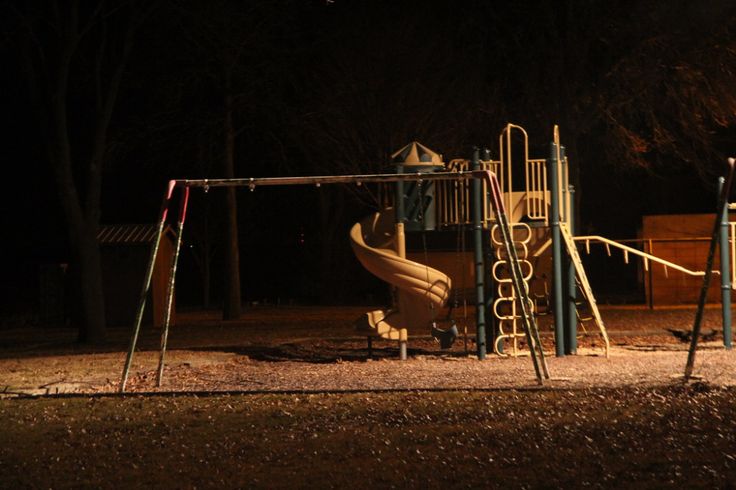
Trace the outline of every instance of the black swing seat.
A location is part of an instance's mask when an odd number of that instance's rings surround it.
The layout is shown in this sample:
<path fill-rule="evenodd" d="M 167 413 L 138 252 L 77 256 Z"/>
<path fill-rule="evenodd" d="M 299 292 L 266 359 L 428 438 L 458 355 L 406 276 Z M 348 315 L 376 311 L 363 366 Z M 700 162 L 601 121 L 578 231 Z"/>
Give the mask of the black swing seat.
<path fill-rule="evenodd" d="M 459 334 L 456 324 L 453 322 L 450 328 L 446 330 L 443 330 L 436 326 L 438 325 L 433 321 L 431 329 L 431 334 L 434 339 L 439 342 L 441 349 L 447 349 L 451 348 L 455 340 Z"/>

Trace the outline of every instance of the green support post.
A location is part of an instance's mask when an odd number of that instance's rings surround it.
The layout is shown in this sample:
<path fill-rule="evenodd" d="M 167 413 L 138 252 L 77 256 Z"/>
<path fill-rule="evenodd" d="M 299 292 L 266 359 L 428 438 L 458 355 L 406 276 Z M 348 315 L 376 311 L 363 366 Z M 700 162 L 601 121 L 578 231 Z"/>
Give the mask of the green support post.
<path fill-rule="evenodd" d="M 492 351 L 495 347 L 495 341 L 500 333 L 498 330 L 498 321 L 493 312 L 493 304 L 495 300 L 495 285 L 491 272 L 495 260 L 494 249 L 490 235 L 490 233 L 486 233 L 483 242 L 485 249 L 485 260 L 484 264 L 485 278 L 484 286 L 486 298 L 485 301 L 485 317 L 488 323 L 486 330 L 486 345 L 491 347 Z M 490 161 L 491 157 L 490 150 L 486 148 L 483 151 L 482 161 Z M 489 190 L 488 189 L 480 206 L 485 206 L 488 201 Z M 498 352 L 503 354 L 503 342 L 498 345 Z"/>
<path fill-rule="evenodd" d="M 551 210 L 550 223 L 552 235 L 553 275 L 553 288 L 555 340 L 555 352 L 557 357 L 564 357 L 565 353 L 564 330 L 564 319 L 563 300 L 564 296 L 562 274 L 562 242 L 560 228 L 560 198 L 558 185 L 559 173 L 558 175 L 557 147 L 556 143 L 550 143 L 550 156 L 548 160 L 548 173 L 550 177 Z"/>
<path fill-rule="evenodd" d="M 723 340 L 725 349 L 732 349 L 731 308 L 731 273 L 729 237 L 729 224 L 728 199 L 726 199 L 723 206 L 720 225 L 720 234 L 719 238 L 722 304 Z M 718 182 L 718 195 L 721 195 L 725 181 L 725 177 L 719 177 Z"/>
<path fill-rule="evenodd" d="M 689 381 L 693 371 L 698 339 L 700 334 L 701 324 L 707 296 L 708 289 L 711 281 L 714 256 L 722 219 L 723 210 L 727 210 L 728 204 L 728 198 L 732 184 L 734 171 L 736 167 L 736 159 L 729 157 L 728 162 L 729 167 L 727 177 L 720 189 L 718 203 L 716 209 L 716 217 L 714 222 L 702 285 L 695 317 L 693 325 L 684 376 L 685 382 Z"/>
<path fill-rule="evenodd" d="M 567 280 L 568 296 L 567 319 L 565 335 L 565 354 L 577 354 L 577 308 L 576 304 L 577 298 L 576 271 L 572 259 L 568 254 L 567 261 Z M 569 202 L 568 213 L 568 224 L 571 235 L 574 235 L 575 230 L 574 213 L 574 196 L 575 190 L 573 185 L 568 185 Z"/>
<path fill-rule="evenodd" d="M 477 355 L 479 360 L 485 360 L 487 351 L 486 345 L 485 296 L 484 290 L 485 274 L 483 251 L 482 204 L 483 200 L 482 183 L 480 179 L 474 179 L 472 183 L 473 211 L 474 258 L 475 266 L 476 298 L 476 333 Z M 472 157 L 472 169 L 476 171 L 480 170 L 479 149 L 475 147 Z"/>

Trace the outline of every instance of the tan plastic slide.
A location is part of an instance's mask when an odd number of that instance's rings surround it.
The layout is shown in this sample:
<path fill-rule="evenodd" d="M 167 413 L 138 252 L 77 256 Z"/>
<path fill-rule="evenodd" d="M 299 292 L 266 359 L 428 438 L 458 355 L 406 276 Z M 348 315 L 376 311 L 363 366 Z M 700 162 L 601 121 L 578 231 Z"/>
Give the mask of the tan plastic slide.
<path fill-rule="evenodd" d="M 358 321 L 358 328 L 370 334 L 393 340 L 406 340 L 406 330 L 428 332 L 433 319 L 449 297 L 451 281 L 447 275 L 435 269 L 402 257 L 397 252 L 397 248 L 403 249 L 403 236 L 396 237 L 393 208 L 387 208 L 355 224 L 350 231 L 351 244 L 356 257 L 367 270 L 382 280 L 396 287 L 399 292 L 398 308 L 369 311 Z"/>

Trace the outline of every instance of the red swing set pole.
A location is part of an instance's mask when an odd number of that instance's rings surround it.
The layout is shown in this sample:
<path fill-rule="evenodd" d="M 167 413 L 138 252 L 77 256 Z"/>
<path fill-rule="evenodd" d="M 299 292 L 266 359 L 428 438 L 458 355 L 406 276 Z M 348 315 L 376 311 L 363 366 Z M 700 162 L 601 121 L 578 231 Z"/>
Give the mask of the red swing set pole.
<path fill-rule="evenodd" d="M 176 271 L 181 248 L 182 238 L 188 203 L 190 189 L 186 186 L 182 193 L 177 231 L 177 235 L 174 256 L 171 263 L 167 293 L 166 309 L 164 326 L 161 338 L 161 346 L 158 370 L 157 375 L 157 387 L 161 386 L 164 368 L 165 357 L 174 296 Z"/>
<path fill-rule="evenodd" d="M 156 234 L 149 259 L 145 278 L 139 299 L 138 309 L 136 314 L 134 326 L 134 332 L 132 336 L 123 371 L 119 388 L 119 393 L 124 393 L 139 334 L 148 294 L 151 284 L 154 267 L 159 248 L 161 238 L 167 218 L 169 206 L 174 189 L 177 184 L 175 180 L 169 181 L 167 191 L 162 202 Z"/>

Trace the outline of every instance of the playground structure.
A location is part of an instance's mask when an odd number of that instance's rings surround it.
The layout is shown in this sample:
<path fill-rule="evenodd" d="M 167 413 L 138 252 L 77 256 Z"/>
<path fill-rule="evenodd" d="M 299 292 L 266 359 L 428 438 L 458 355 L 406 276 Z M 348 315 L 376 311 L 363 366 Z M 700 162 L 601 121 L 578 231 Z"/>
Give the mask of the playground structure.
<path fill-rule="evenodd" d="M 601 245 L 609 257 L 618 249 L 627 265 L 632 257 L 640 258 L 643 273 L 649 277 L 650 301 L 652 269 L 654 265 L 661 267 L 666 278 L 671 271 L 702 280 L 706 271 L 693 270 L 653 254 L 652 240 L 643 240 L 644 251 L 599 235 L 574 236 L 574 188 L 569 183 L 569 164 L 556 126 L 548 160 L 529 158 L 528 136 L 524 128 L 509 123 L 499 135 L 499 160 L 492 160 L 487 150 L 470 160 L 455 159 L 445 166 L 440 156 L 418 143 L 413 143 L 394 154 L 398 172 L 412 167 L 427 171 L 436 168 L 460 173 L 480 169 L 491 171 L 497 176 L 511 231 L 511 239 L 518 254 L 525 289 L 547 306 L 542 310 L 534 300 L 530 307 L 534 315 L 554 313 L 555 349 L 557 356 L 575 353 L 577 349 L 578 325 L 585 329 L 585 322 L 594 322 L 608 355 L 609 343 L 606 330 L 578 250 L 579 245 L 589 254 L 592 244 Z M 433 193 L 417 193 L 417 188 L 406 191 L 399 184 L 394 202 L 397 224 L 410 226 L 424 234 L 437 230 L 481 228 L 486 231 L 475 244 L 476 255 L 473 259 L 478 287 L 475 297 L 477 342 L 482 345 L 481 328 L 488 321 L 490 329 L 488 340 L 495 353 L 504 355 L 504 344 L 510 344 L 512 355 L 519 354 L 518 341 L 524 337 L 519 297 L 511 287 L 510 268 L 499 232 L 497 215 L 492 208 L 492 200 L 485 182 L 479 192 L 475 191 L 467 180 L 444 180 L 437 182 Z M 736 270 L 732 265 L 736 256 L 735 223 L 729 223 L 725 213 L 719 236 L 721 243 L 721 267 L 716 273 L 721 275 L 721 300 L 723 305 L 724 345 L 729 349 L 731 344 L 730 298 Z M 423 248 L 413 256 L 432 256 L 422 235 Z M 581 313 L 579 297 L 587 303 L 588 313 Z M 523 172 L 524 179 L 514 178 L 514 172 Z M 547 284 L 544 275 L 551 275 L 552 287 Z M 433 218 L 431 223 L 424 222 L 425 215 Z M 479 344 L 478 355 L 482 357 L 483 346 Z M 517 135 L 515 149 L 511 135 Z M 403 229 L 397 237 L 405 237 Z M 432 262 L 425 259 L 425 268 Z"/>
<path fill-rule="evenodd" d="M 429 257 L 424 235 L 439 230 L 456 230 L 460 235 L 472 228 L 474 236 L 476 335 L 478 357 L 484 358 L 488 342 L 496 354 L 504 354 L 504 344 L 509 343 L 514 356 L 520 352 L 519 342 L 527 336 L 525 316 L 535 316 L 534 288 L 540 288 L 536 270 L 550 260 L 549 254 L 542 257 L 551 243 L 555 305 L 551 309 L 554 315 L 556 355 L 576 353 L 578 314 L 576 303 L 578 288 L 588 304 L 607 353 L 609 344 L 607 333 L 572 236 L 574 191 L 568 182 L 568 165 L 556 126 L 549 159 L 530 159 L 527 132 L 519 126 L 508 123 L 499 137 L 500 159 L 492 160 L 488 151 L 476 151 L 471 160 L 454 159 L 445 167 L 439 155 L 415 141 L 393 155 L 397 173 L 409 170 L 424 172 L 448 171 L 459 175 L 469 172 L 491 171 L 497 181 L 496 191 L 487 181 L 447 180 L 425 184 L 397 183 L 392 207 L 381 212 L 383 217 L 394 214 L 395 230 L 390 234 L 391 226 L 384 226 L 383 236 L 392 243 L 380 252 L 406 257 L 405 232 L 411 231 L 422 234 L 423 249 L 414 255 Z M 447 301 L 447 294 L 441 299 L 425 293 L 435 285 L 430 277 L 437 277 L 437 271 L 426 263 L 410 262 L 419 282 L 425 274 L 424 289 L 411 291 L 402 284 L 404 272 L 398 268 L 387 274 L 385 270 L 375 272 L 375 265 L 368 261 L 355 245 L 356 228 L 351 233 L 356 254 L 367 269 L 397 288 L 398 294 L 394 316 L 400 311 L 421 311 L 422 315 L 411 313 L 425 328 L 431 324 L 434 336 L 447 343 L 447 333 L 437 328 L 438 309 Z M 361 324 L 365 330 L 385 339 L 405 338 L 406 334 L 388 327 L 386 313 L 369 312 Z M 519 170 L 524 174 L 524 179 L 514 179 Z M 563 265 L 563 250 L 567 251 L 567 263 Z M 525 295 L 514 285 L 517 278 Z M 501 226 L 503 219 L 507 221 L 507 233 Z M 413 298 L 411 306 L 407 308 L 407 298 Z M 513 258 L 508 250 L 507 243 L 514 253 Z M 490 327 L 486 334 L 486 317 Z M 563 276 L 566 289 L 562 294 Z M 566 296 L 570 304 L 563 305 Z"/>
<path fill-rule="evenodd" d="M 469 228 L 473 236 L 474 296 L 477 358 L 485 359 L 489 340 L 495 353 L 504 354 L 504 343 L 510 343 L 514 355 L 519 352 L 518 341 L 524 338 L 540 385 L 549 375 L 535 318 L 537 314 L 533 290 L 535 266 L 547 251 L 551 252 L 551 298 L 547 298 L 554 320 L 555 355 L 560 356 L 577 352 L 578 290 L 588 305 L 608 356 L 609 340 L 575 242 L 583 242 L 588 250 L 592 242 L 621 249 L 628 260 L 628 255 L 640 255 L 646 268 L 652 263 L 710 280 L 710 272 L 691 271 L 655 256 L 600 236 L 574 236 L 574 190 L 568 180 L 568 163 L 556 125 L 548 159 L 529 159 L 527 131 L 509 123 L 499 137 L 500 160 L 491 160 L 489 151 L 474 150 L 471 160 L 453 160 L 445 167 L 440 156 L 418 144 L 412 144 L 393 155 L 398 161 L 394 174 L 222 179 L 170 180 L 159 215 L 157 238 L 153 241 L 147 274 L 143 284 L 131 342 L 119 389 L 124 391 L 141 324 L 153 268 L 175 190 L 181 189 L 175 248 L 171 269 L 157 380 L 159 386 L 163 375 L 176 272 L 190 188 L 246 187 L 252 190 L 259 186 L 343 184 L 395 186 L 394 204 L 355 224 L 349 234 L 357 258 L 365 268 L 394 287 L 398 293 L 391 309 L 369 311 L 357 324 L 367 336 L 399 341 L 401 358 L 405 358 L 409 330 L 430 327 L 434 336 L 444 345 L 458 334 L 455 326 L 445 331 L 435 325 L 438 312 L 449 300 L 453 280 L 443 272 L 406 257 L 406 231 L 419 232 L 423 237 L 435 227 L 441 229 L 456 228 L 459 237 Z M 721 233 L 722 283 L 731 277 L 727 257 L 736 253 L 725 225 L 726 236 Z M 730 282 L 728 294 L 724 293 L 724 344 L 730 349 Z M 523 159 L 514 160 L 512 135 L 521 139 Z M 513 179 L 520 166 L 525 177 L 521 186 Z M 720 207 L 719 216 L 727 213 L 728 203 Z M 429 251 L 424 243 L 425 259 Z"/>

